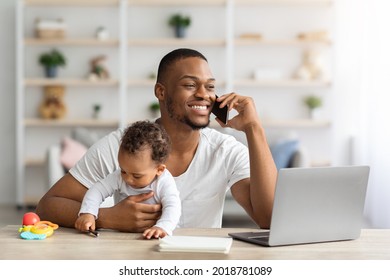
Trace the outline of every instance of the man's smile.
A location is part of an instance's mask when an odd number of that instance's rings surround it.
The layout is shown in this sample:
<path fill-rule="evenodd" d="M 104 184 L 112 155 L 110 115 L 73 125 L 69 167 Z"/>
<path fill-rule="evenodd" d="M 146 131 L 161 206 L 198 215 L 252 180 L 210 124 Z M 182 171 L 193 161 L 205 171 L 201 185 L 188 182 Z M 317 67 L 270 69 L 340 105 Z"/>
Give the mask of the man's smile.
<path fill-rule="evenodd" d="M 203 106 L 198 105 L 194 105 L 190 107 L 193 109 L 198 110 L 207 110 L 208 106 L 201 105 Z"/>
<path fill-rule="evenodd" d="M 191 103 L 188 105 L 192 112 L 198 115 L 200 115 L 204 116 L 209 115 L 210 111 L 210 107 L 212 107 L 208 104 L 205 104 L 205 102 L 199 103 L 198 101 L 198 104 L 192 103 Z"/>

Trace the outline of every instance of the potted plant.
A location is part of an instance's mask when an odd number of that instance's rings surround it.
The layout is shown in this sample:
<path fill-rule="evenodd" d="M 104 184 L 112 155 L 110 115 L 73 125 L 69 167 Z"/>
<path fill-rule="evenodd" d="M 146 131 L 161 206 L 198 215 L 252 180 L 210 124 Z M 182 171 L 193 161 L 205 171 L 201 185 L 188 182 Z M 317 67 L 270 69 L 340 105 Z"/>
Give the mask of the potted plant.
<path fill-rule="evenodd" d="M 153 80 L 154 80 L 158 77 L 157 76 L 155 72 L 151 72 L 148 76 L 148 79 Z"/>
<path fill-rule="evenodd" d="M 304 102 L 309 109 L 310 111 L 310 115 L 312 119 L 316 118 L 316 112 L 318 111 L 317 109 L 322 106 L 322 100 L 320 97 L 313 95 L 311 95 L 304 98 Z"/>
<path fill-rule="evenodd" d="M 57 76 L 57 68 L 60 66 L 65 66 L 66 64 L 66 60 L 63 54 L 54 48 L 52 51 L 45 53 L 41 54 L 39 58 L 39 61 L 42 66 L 44 66 L 45 70 L 46 77 L 52 78 Z"/>
<path fill-rule="evenodd" d="M 160 106 L 159 102 L 153 102 L 149 105 L 149 109 L 151 113 L 153 118 L 157 118 L 159 115 L 160 110 Z"/>
<path fill-rule="evenodd" d="M 92 116 L 94 119 L 98 119 L 100 114 L 101 109 L 101 105 L 99 104 L 94 104 L 93 107 L 93 112 Z"/>
<path fill-rule="evenodd" d="M 191 23 L 191 19 L 189 16 L 185 16 L 179 13 L 172 15 L 169 20 L 169 25 L 172 26 L 175 30 L 175 36 L 178 38 L 184 38 L 186 29 Z"/>

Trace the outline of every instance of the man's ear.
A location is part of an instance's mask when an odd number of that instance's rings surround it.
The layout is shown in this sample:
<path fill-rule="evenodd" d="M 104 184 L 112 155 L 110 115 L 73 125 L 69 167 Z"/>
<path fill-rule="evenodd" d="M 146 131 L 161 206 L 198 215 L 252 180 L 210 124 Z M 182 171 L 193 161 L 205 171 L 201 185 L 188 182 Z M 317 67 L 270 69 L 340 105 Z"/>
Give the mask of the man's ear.
<path fill-rule="evenodd" d="M 155 86 L 154 93 L 155 91 L 155 96 L 156 96 L 159 101 L 160 99 L 160 101 L 165 99 L 165 87 L 160 83 L 156 83 Z"/>

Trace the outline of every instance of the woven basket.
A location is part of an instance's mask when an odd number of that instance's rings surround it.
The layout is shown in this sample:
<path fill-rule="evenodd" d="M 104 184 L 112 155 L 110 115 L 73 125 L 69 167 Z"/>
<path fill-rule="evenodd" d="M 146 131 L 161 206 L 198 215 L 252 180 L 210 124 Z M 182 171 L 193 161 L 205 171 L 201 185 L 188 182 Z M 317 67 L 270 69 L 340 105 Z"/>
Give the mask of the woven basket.
<path fill-rule="evenodd" d="M 65 38 L 65 30 L 46 29 L 45 29 L 38 29 L 37 28 L 36 33 L 37 38 L 48 39 L 56 39 Z"/>

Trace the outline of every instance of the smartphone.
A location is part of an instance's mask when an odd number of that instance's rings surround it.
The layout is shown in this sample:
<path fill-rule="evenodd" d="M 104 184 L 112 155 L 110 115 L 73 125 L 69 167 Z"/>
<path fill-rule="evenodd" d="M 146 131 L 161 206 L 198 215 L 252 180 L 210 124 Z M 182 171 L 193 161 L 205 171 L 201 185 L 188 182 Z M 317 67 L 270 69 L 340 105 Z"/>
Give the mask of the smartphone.
<path fill-rule="evenodd" d="M 219 106 L 221 103 L 222 102 L 215 101 L 212 109 L 212 113 L 221 121 L 225 124 L 227 124 L 229 112 L 228 110 L 228 106 L 224 106 L 223 108 L 219 108 Z M 218 98 L 218 96 L 215 97 Z"/>

